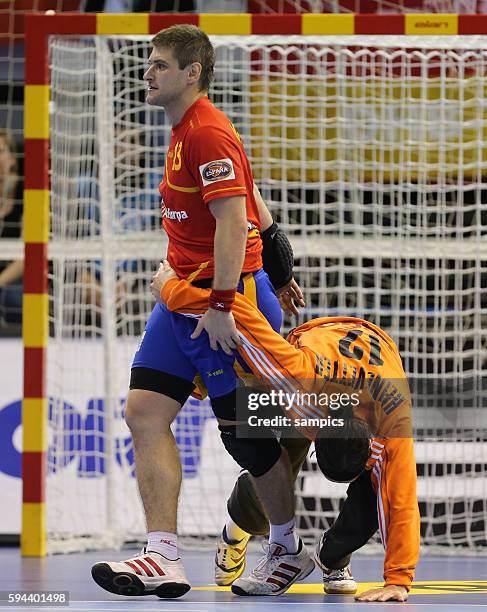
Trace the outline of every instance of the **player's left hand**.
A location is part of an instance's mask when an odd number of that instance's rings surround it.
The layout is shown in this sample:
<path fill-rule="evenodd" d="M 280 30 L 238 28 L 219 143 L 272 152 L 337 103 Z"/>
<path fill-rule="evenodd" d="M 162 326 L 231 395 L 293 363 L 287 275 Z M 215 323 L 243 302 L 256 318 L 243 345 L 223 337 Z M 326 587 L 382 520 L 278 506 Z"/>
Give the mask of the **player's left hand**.
<path fill-rule="evenodd" d="M 389 585 L 381 588 L 370 589 L 354 597 L 356 601 L 368 602 L 379 601 L 383 602 L 388 601 L 406 601 L 408 598 L 408 592 L 404 586 Z"/>
<path fill-rule="evenodd" d="M 160 295 L 161 290 L 169 279 L 177 276 L 173 269 L 170 266 L 167 260 L 163 260 L 160 265 L 158 271 L 153 275 L 151 284 L 150 285 L 150 290 L 152 294 L 158 303 L 162 302 Z"/>
<path fill-rule="evenodd" d="M 300 288 L 293 277 L 291 281 L 276 291 L 276 294 L 280 302 L 282 309 L 288 314 L 298 316 L 298 312 L 296 304 L 304 308 L 305 304 L 304 297 Z"/>

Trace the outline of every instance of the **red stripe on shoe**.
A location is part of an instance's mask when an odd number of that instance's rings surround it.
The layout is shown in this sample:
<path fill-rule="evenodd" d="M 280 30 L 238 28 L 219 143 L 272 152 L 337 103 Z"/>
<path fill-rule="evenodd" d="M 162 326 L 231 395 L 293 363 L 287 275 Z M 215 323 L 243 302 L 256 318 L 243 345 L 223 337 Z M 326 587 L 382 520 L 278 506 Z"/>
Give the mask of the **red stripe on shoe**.
<path fill-rule="evenodd" d="M 275 576 L 286 579 L 288 581 L 294 578 L 294 576 L 289 576 L 289 574 L 285 574 L 284 572 L 281 572 L 277 570 L 272 573 L 272 576 Z"/>
<path fill-rule="evenodd" d="M 282 588 L 286 586 L 289 582 L 289 580 L 286 581 L 288 582 L 283 582 L 274 578 L 270 577 L 266 580 L 267 583 L 271 583 L 276 585 L 280 588 Z"/>
<path fill-rule="evenodd" d="M 155 561 L 150 557 L 144 557 L 144 561 L 145 561 L 156 571 L 158 575 L 163 576 L 165 575 L 165 573 Z"/>
<path fill-rule="evenodd" d="M 142 575 L 142 573 L 140 569 L 133 563 L 129 561 L 127 561 L 123 562 L 136 572 L 136 574 Z"/>
<path fill-rule="evenodd" d="M 141 560 L 139 559 L 133 559 L 134 563 L 138 564 L 145 572 L 147 576 L 151 577 L 155 576 L 154 575 L 147 565 Z"/>
<path fill-rule="evenodd" d="M 301 569 L 294 566 L 289 565 L 285 563 L 280 563 L 278 567 L 294 573 L 297 574 L 301 571 Z"/>

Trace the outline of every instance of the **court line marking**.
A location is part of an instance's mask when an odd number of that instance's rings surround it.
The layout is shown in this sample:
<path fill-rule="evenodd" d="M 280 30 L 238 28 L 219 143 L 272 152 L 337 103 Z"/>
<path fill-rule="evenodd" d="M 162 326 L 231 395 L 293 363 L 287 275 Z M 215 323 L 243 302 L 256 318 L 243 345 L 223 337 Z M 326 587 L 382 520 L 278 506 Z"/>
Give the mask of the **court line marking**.
<path fill-rule="evenodd" d="M 436 581 L 418 581 L 413 583 L 410 595 L 415 598 L 422 595 L 435 595 L 439 596 L 450 595 L 483 595 L 487 594 L 487 581 L 483 580 L 461 581 Z M 323 587 L 322 583 L 299 583 L 291 586 L 288 593 L 294 595 L 323 595 Z M 230 587 L 226 587 L 213 585 L 207 586 L 197 586 L 193 587 L 193 591 L 212 592 L 230 592 Z M 375 589 L 383 587 L 383 582 L 360 582 L 358 589 L 359 595 L 370 589 Z"/>
<path fill-rule="evenodd" d="M 273 601 L 262 601 L 257 597 L 245 598 L 245 601 L 232 600 L 221 602 L 216 601 L 186 602 L 178 600 L 172 608 L 150 607 L 139 607 L 136 600 L 104 601 L 77 601 L 79 602 L 70 601 L 69 607 L 41 607 L 33 608 L 33 610 L 42 610 L 46 612 L 62 612 L 63 608 L 71 612 L 85 612 L 90 609 L 93 612 L 111 612 L 115 606 L 122 610 L 127 610 L 126 606 L 129 605 L 135 606 L 131 609 L 140 612 L 173 612 L 177 609 L 176 606 L 187 605 L 206 605 L 211 604 L 212 609 L 217 605 L 227 605 L 227 606 L 256 604 L 258 601 L 258 606 L 270 605 L 273 606 L 279 605 L 308 606 L 334 606 L 339 610 L 344 606 L 348 606 L 352 603 L 360 603 L 347 601 L 339 602 L 305 602 L 297 601 L 293 602 Z M 456 602 L 446 603 L 434 603 L 420 602 L 409 599 L 407 603 L 417 605 L 422 607 L 455 606 L 455 608 L 463 608 L 474 607 L 487 608 L 487 604 L 473 604 Z M 74 603 L 90 605 L 99 603 L 105 606 L 113 603 L 113 607 L 102 607 L 90 608 L 83 606 L 71 606 Z M 209 612 L 209 608 L 185 608 L 185 612 Z M 368 609 L 372 606 L 384 606 L 384 603 L 390 602 L 366 602 Z M 0 611 L 4 611 L 13 612 L 17 606 L 7 606 L 9 607 L 0 606 Z M 141 606 L 148 605 L 140 602 Z"/>
<path fill-rule="evenodd" d="M 341 602 L 312 602 L 290 601 L 283 601 L 273 596 L 271 601 L 262 601 L 263 597 L 255 596 L 247 596 L 244 598 L 233 598 L 227 601 L 215 601 L 211 600 L 201 601 L 184 601 L 175 597 L 178 605 L 219 605 L 232 603 L 239 604 L 249 603 L 260 601 L 259 605 L 276 605 L 277 601 L 281 605 L 339 605 L 349 603 L 349 600 Z M 70 600 L 70 604 L 84 604 L 88 605 L 95 604 L 113 605 L 115 606 L 125 602 L 127 604 L 133 604 L 137 602 L 144 603 L 138 598 L 126 598 L 118 600 Z M 422 605 L 438 606 L 453 605 L 468 605 L 482 607 L 487 607 L 487 604 L 480 604 L 474 603 L 470 604 L 453 602 L 452 604 L 436 602 L 426 603 L 416 602 Z M 159 602 L 166 603 L 167 599 L 156 599 L 151 602 L 146 600 L 145 605 Z M 167 609 L 157 607 L 158 612 L 167 612 Z M 381 604 L 389 602 L 367 602 L 365 603 Z M 323 597 L 333 597 L 333 595 L 327 595 L 323 594 Z M 414 603 L 410 596 L 408 603 Z M 456 594 L 455 596 L 470 595 L 468 594 Z M 9 605 L 7 609 L 11 610 L 13 606 Z M 56 606 L 56 609 L 62 609 L 62 606 Z M 185 612 L 197 612 L 192 610 L 188 610 Z M 44 607 L 42 609 L 50 609 Z M 348 597 L 354 597 L 350 595 Z"/>
<path fill-rule="evenodd" d="M 296 601 L 291 604 L 291 601 L 285 605 L 302 606 L 302 605 L 313 606 L 335 606 L 335 610 L 347 610 L 352 603 L 357 604 L 362 602 L 324 603 L 317 602 L 303 604 L 303 602 Z M 180 604 L 174 604 L 174 608 L 150 608 L 134 606 L 128 607 L 119 604 L 120 611 L 133 610 L 140 610 L 140 612 L 174 612 Z M 70 612 L 111 612 L 114 608 L 98 608 L 72 607 L 70 603 L 69 608 L 64 608 Z M 455 609 L 476 608 L 486 608 L 487 605 L 477 604 L 466 604 L 450 603 L 446 606 L 451 607 L 455 606 Z M 379 606 L 383 609 L 385 603 L 391 603 L 380 601 L 367 601 L 367 608 Z M 32 610 L 43 610 L 46 612 L 58 612 L 63 609 L 58 606 L 55 608 L 47 608 L 43 606 L 40 608 L 28 608 Z M 211 603 L 213 611 L 215 604 L 231 606 L 235 605 L 231 601 L 222 602 L 205 602 L 205 604 Z M 417 602 L 413 605 L 420 606 L 440 606 L 445 607 L 445 604 L 430 604 Z M 210 608 L 193 608 L 190 612 L 209 612 Z M 5 610 L 11 612 L 16 608 L 12 606 L 6 608 L 2 606 L 0 610 Z M 282 602 L 276 602 L 270 605 L 282 605 Z M 247 602 L 247 605 L 255 603 L 255 600 Z M 412 602 L 403 602 L 407 604 Z M 392 602 L 393 604 L 399 602 Z M 188 608 L 183 609 L 188 610 Z"/>
<path fill-rule="evenodd" d="M 267 603 L 267 605 L 272 605 L 315 606 L 334 606 L 334 610 L 348 610 L 350 605 L 354 605 L 363 602 L 323 603 L 319 602 L 313 603 L 304 603 L 299 601 L 285 603 L 281 602 Z M 174 612 L 181 603 L 174 604 L 174 608 L 150 608 L 135 606 L 119 605 L 118 609 L 122 611 L 133 610 L 140 610 L 140 612 Z M 64 608 L 70 612 L 110 612 L 115 608 L 74 607 L 70 604 L 69 608 Z M 469 608 L 487 608 L 487 605 L 475 604 L 448 603 L 446 607 L 458 610 L 463 610 Z M 235 606 L 234 601 L 214 601 L 210 602 L 204 601 L 205 604 L 211 603 L 211 609 L 213 610 L 219 605 Z M 412 603 L 416 606 L 427 607 L 436 607 L 440 606 L 445 609 L 445 604 L 431 604 L 419 602 L 411 602 L 410 600 L 405 604 Z M 380 606 L 383 611 L 385 603 L 391 602 L 373 601 L 366 602 L 368 608 Z M 41 608 L 28 608 L 34 610 L 43 610 L 46 612 L 58 612 L 64 609 L 59 607 L 53 608 L 47 608 L 44 606 Z M 210 612 L 210 608 L 184 608 L 184 610 L 194 612 Z M 11 606 L 7 608 L 1 606 L 0 610 L 11 612 L 16 608 Z M 246 602 L 246 605 L 252 604 L 256 604 L 255 600 Z M 259 602 L 258 607 L 265 604 Z"/>
<path fill-rule="evenodd" d="M 72 607 L 70 602 L 69 606 L 59 606 L 54 607 L 40 606 L 32 606 L 31 610 L 43 610 L 47 612 L 54 611 L 60 612 L 64 609 L 70 612 L 93 610 L 94 612 L 109 611 L 113 610 L 113 607 L 107 608 L 78 606 Z M 149 608 L 140 608 L 136 605 L 135 609 L 139 612 L 174 612 L 175 608 L 163 608 L 159 607 Z M 118 604 L 118 608 L 122 604 L 121 610 L 128 609 L 124 607 L 137 602 L 130 600 L 124 602 L 112 602 Z M 209 612 L 209 608 L 195 608 L 191 609 L 185 608 L 185 612 Z M 21 608 L 21 606 L 15 606 L 11 605 L 7 607 L 0 606 L 0 610 L 9 610 L 10 612 L 16 608 L 20 611 L 26 608 Z M 96 603 L 98 602 L 85 602 L 88 604 Z M 112 603 L 104 601 L 103 604 Z M 194 601 L 190 603 L 194 605 Z M 212 602 L 204 602 L 207 604 Z M 86 603 L 84 602 L 78 602 L 81 603 Z"/>
<path fill-rule="evenodd" d="M 304 605 L 311 606 L 335 606 L 335 610 L 349 610 L 349 606 L 361 603 L 363 602 L 323 603 L 319 602 L 302 604 L 304 602 L 296 601 L 287 603 L 286 605 L 300 606 Z M 138 610 L 141 612 L 175 612 L 180 604 L 174 604 L 174 608 L 150 608 L 135 606 L 127 607 L 119 604 L 119 610 L 123 611 L 132 610 Z M 114 608 L 80 608 L 70 606 L 65 609 L 71 612 L 111 612 Z M 447 607 L 462 610 L 468 608 L 487 608 L 487 605 L 475 604 L 468 604 L 448 603 Z M 380 601 L 367 601 L 367 608 L 380 606 L 383 611 L 385 603 L 391 603 Z M 34 610 L 43 610 L 46 612 L 58 612 L 63 609 L 59 607 L 53 608 L 47 608 L 44 606 L 40 608 L 28 608 Z M 218 602 L 205 602 L 206 604 L 211 603 L 211 610 L 215 609 L 216 604 L 222 605 L 233 606 L 233 602 Z M 424 607 L 429 606 L 440 606 L 444 608 L 446 604 L 431 604 L 416 602 L 413 605 Z M 190 612 L 210 612 L 210 608 L 193 608 Z M 11 606 L 8 608 L 0 607 L 0 610 L 11 612 L 16 608 Z M 276 602 L 270 605 L 282 605 L 282 602 Z M 255 600 L 247 602 L 247 605 L 256 603 Z M 402 602 L 407 605 L 410 602 Z M 399 602 L 392 602 L 393 604 Z M 188 608 L 183 609 L 188 610 Z"/>

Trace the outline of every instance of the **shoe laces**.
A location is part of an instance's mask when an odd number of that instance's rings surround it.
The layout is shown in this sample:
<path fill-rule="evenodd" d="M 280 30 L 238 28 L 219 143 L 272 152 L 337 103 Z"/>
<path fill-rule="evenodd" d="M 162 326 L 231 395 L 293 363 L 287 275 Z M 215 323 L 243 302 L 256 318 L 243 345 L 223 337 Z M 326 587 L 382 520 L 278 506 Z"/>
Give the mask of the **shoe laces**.
<path fill-rule="evenodd" d="M 282 556 L 282 552 L 279 554 L 275 554 L 277 550 L 274 545 L 267 542 L 262 544 L 262 548 L 265 554 L 260 560 L 254 569 L 251 574 L 258 579 L 262 579 L 266 577 L 266 575 L 271 574 L 280 561 L 280 557 Z M 284 551 L 285 551 L 285 547 L 279 547 Z"/>
<path fill-rule="evenodd" d="M 140 551 L 135 554 L 129 559 L 128 559 L 129 561 L 135 559 L 136 559 L 141 556 L 148 554 L 145 546 Z"/>
<path fill-rule="evenodd" d="M 348 565 L 347 567 L 340 569 L 330 570 L 330 572 L 327 576 L 328 581 L 329 580 L 344 580 L 349 578 L 348 573 Z"/>

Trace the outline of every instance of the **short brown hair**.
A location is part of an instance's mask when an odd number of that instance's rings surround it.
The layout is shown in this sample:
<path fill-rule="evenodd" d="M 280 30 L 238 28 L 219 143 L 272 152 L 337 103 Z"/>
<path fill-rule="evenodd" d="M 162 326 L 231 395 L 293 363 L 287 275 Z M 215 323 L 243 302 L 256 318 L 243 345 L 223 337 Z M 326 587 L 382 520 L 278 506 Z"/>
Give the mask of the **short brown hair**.
<path fill-rule="evenodd" d="M 208 91 L 213 78 L 215 59 L 215 51 L 207 35 L 200 29 L 193 25 L 182 24 L 175 25 L 160 31 L 152 39 L 151 44 L 156 48 L 170 48 L 178 62 L 179 68 L 182 69 L 194 62 L 198 62 L 202 65 L 202 70 L 199 82 L 199 87 L 200 91 Z"/>
<path fill-rule="evenodd" d="M 335 482 L 349 482 L 361 474 L 365 468 L 369 455 L 369 442 L 372 437 L 372 433 L 367 423 L 362 419 L 355 417 L 345 418 L 343 427 L 335 428 L 325 427 L 320 429 L 315 441 L 315 449 L 318 466 L 325 477 Z"/>

